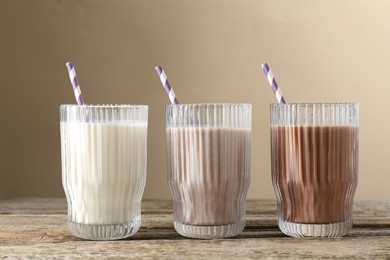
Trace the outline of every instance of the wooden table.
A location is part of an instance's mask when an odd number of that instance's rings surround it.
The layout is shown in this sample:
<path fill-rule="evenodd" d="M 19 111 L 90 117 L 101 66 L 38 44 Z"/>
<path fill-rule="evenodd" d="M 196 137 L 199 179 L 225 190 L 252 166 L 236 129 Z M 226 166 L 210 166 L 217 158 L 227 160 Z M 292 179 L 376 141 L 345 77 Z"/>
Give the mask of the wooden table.
<path fill-rule="evenodd" d="M 124 240 L 112 241 L 90 241 L 82 240 L 71 235 L 66 226 L 66 201 L 62 199 L 48 199 L 28 198 L 26 199 L 0 199 L 0 257 L 7 256 L 13 258 L 32 258 L 36 259 L 49 258 L 66 258 L 71 259 L 84 258 L 153 258 L 157 259 L 168 258 L 177 258 L 181 259 L 190 258 L 250 259 L 269 258 L 329 258 L 352 259 L 360 258 L 381 259 L 390 259 L 390 201 L 364 201 L 356 202 L 354 206 L 354 229 L 350 234 L 342 238 L 332 239 L 298 239 L 289 237 L 280 232 L 276 224 L 276 203 L 270 200 L 252 201 L 247 201 L 247 225 L 243 233 L 234 238 L 219 240 L 200 240 L 184 238 L 175 232 L 172 225 L 172 205 L 170 201 L 143 201 L 141 229 L 132 237 Z"/>

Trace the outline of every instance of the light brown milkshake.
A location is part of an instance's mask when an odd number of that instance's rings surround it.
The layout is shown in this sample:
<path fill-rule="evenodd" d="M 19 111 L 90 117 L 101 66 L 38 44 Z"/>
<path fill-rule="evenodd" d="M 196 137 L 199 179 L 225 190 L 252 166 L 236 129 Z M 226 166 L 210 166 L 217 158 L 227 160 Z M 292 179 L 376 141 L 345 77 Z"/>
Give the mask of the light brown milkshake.
<path fill-rule="evenodd" d="M 243 223 L 242 229 L 245 224 L 245 212 L 244 203 L 249 185 L 250 173 L 250 153 L 251 133 L 250 129 L 190 127 L 168 127 L 167 132 L 167 147 L 169 184 L 174 198 L 174 222 L 186 225 L 201 226 L 208 226 L 238 224 Z"/>

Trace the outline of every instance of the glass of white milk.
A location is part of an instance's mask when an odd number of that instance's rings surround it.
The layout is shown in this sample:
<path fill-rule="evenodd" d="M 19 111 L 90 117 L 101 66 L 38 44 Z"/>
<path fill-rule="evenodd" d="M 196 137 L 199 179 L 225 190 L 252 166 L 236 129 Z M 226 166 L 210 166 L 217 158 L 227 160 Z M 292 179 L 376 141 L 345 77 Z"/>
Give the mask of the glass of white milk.
<path fill-rule="evenodd" d="M 81 238 L 95 240 L 111 240 L 125 238 L 133 235 L 139 230 L 141 223 L 141 201 L 146 179 L 147 157 L 147 144 L 148 106 L 144 105 L 60 105 L 60 112 L 61 152 L 62 162 L 62 181 L 68 204 L 68 226 L 72 234 Z"/>

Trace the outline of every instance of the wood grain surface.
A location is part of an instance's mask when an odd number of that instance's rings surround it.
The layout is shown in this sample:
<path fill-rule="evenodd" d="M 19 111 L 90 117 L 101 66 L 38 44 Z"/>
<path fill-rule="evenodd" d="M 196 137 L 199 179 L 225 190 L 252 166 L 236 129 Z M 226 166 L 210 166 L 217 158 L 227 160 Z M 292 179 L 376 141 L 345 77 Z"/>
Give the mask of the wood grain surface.
<path fill-rule="evenodd" d="M 217 240 L 200 240 L 184 238 L 175 232 L 172 223 L 172 203 L 168 201 L 143 201 L 142 208 L 142 225 L 139 231 L 133 236 L 127 239 L 114 241 L 89 241 L 80 239 L 71 235 L 66 225 L 66 199 L 24 198 L 26 199 L 0 199 L 0 258 L 65 259 L 109 258 L 114 259 L 128 258 L 167 259 L 177 258 L 182 259 L 278 259 L 282 258 L 297 259 L 315 259 L 322 258 L 345 259 L 390 259 L 390 201 L 359 201 L 354 204 L 354 227 L 352 232 L 345 237 L 333 239 L 321 238 L 299 239 L 288 237 L 278 230 L 276 219 L 276 203 L 270 200 L 252 201 L 247 201 L 247 224 L 245 230 L 239 235 L 233 238 Z"/>

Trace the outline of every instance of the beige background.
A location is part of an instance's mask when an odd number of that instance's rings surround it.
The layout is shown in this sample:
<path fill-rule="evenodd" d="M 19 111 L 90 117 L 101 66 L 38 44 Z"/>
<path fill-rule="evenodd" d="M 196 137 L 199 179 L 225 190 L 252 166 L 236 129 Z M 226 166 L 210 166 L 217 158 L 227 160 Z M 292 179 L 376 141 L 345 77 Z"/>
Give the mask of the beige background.
<path fill-rule="evenodd" d="M 390 199 L 389 185 L 390 181 L 389 163 L 390 131 L 389 113 L 390 81 L 390 2 L 377 0 L 282 0 L 278 1 L 262 0 L 85 0 L 81 1 L 43 0 L 0 0 L 0 97 L 1 105 L 0 196 L 62 196 L 58 105 L 65 103 L 75 103 L 65 65 L 68 60 L 74 61 L 86 103 L 136 103 L 149 105 L 150 112 L 148 143 L 148 178 L 144 198 L 171 198 L 166 181 L 164 105 L 169 102 L 154 71 L 154 65 L 162 64 L 181 103 L 208 102 L 248 102 L 253 104 L 252 178 L 248 198 L 274 198 L 270 176 L 270 161 L 268 119 L 268 107 L 275 99 L 261 71 L 260 64 L 267 61 L 274 72 L 287 100 L 291 102 L 321 102 L 358 101 L 361 106 L 360 129 L 360 178 L 357 193 L 357 199 Z"/>

